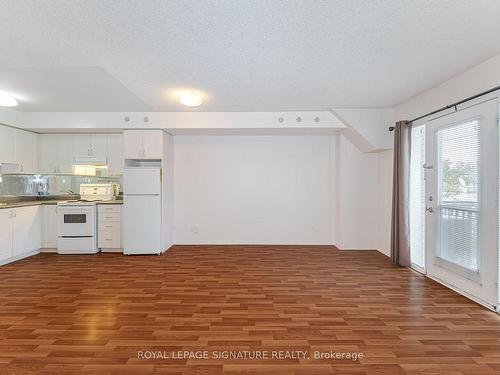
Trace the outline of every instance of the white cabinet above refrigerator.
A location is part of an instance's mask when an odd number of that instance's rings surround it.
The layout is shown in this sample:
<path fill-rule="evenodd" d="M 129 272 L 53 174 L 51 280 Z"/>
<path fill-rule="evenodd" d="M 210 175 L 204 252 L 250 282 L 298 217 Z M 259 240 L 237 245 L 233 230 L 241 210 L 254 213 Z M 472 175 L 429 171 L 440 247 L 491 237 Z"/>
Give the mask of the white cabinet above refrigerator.
<path fill-rule="evenodd" d="M 124 159 L 157 159 L 159 160 L 163 158 L 163 136 L 164 132 L 161 130 L 124 130 Z"/>

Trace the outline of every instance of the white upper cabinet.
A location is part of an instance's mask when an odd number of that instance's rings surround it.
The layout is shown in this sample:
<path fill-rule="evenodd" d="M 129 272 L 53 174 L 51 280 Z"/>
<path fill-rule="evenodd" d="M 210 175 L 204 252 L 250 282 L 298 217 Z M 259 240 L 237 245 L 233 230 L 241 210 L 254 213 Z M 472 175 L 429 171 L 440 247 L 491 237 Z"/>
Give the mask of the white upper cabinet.
<path fill-rule="evenodd" d="M 22 165 L 22 172 L 29 173 L 36 173 L 38 170 L 38 134 L 32 132 L 1 125 L 0 126 L 0 163 L 14 163 Z"/>
<path fill-rule="evenodd" d="M 16 163 L 15 146 L 16 133 L 16 129 L 11 127 L 0 125 L 0 163 Z"/>
<path fill-rule="evenodd" d="M 39 135 L 35 133 L 27 131 L 16 129 L 15 136 L 16 163 L 21 164 L 22 168 L 22 172 L 27 173 L 37 173 L 39 169 L 38 156 L 38 139 Z"/>
<path fill-rule="evenodd" d="M 163 155 L 163 131 L 159 130 L 143 130 L 143 158 L 148 159 L 162 159 Z"/>
<path fill-rule="evenodd" d="M 57 134 L 57 151 L 58 169 L 58 173 L 70 174 L 74 171 L 72 169 L 73 163 L 73 159 L 74 155 L 73 150 L 72 134 Z"/>
<path fill-rule="evenodd" d="M 106 158 L 108 150 L 107 143 L 107 134 L 73 134 L 73 156 L 76 158 L 89 157 L 93 157 Z"/>
<path fill-rule="evenodd" d="M 108 150 L 107 154 L 108 156 L 108 166 L 110 175 L 114 175 L 123 174 L 124 163 L 123 148 L 123 134 L 108 134 Z"/>
<path fill-rule="evenodd" d="M 58 173 L 58 139 L 56 134 L 41 134 L 39 138 L 39 169 L 40 173 Z"/>
<path fill-rule="evenodd" d="M 91 157 L 91 134 L 72 134 L 73 150 L 73 156 L 76 158 L 87 157 Z"/>
<path fill-rule="evenodd" d="M 160 130 L 124 130 L 124 159 L 162 159 L 163 153 L 163 132 Z"/>
<path fill-rule="evenodd" d="M 143 130 L 125 130 L 123 133 L 123 137 L 124 159 L 141 159 L 142 157 L 143 146 L 142 143 L 142 136 Z"/>
<path fill-rule="evenodd" d="M 90 151 L 91 155 L 89 156 L 100 158 L 106 158 L 108 155 L 108 135 L 106 134 L 92 134 L 90 139 L 91 143 Z"/>
<path fill-rule="evenodd" d="M 73 142 L 71 134 L 41 134 L 39 140 L 39 171 L 42 173 L 72 173 L 73 157 Z"/>
<path fill-rule="evenodd" d="M 107 158 L 111 174 L 115 175 L 123 173 L 123 134 L 41 134 L 40 139 L 39 156 L 41 173 L 58 173 L 71 174 L 73 168 L 74 158 Z"/>

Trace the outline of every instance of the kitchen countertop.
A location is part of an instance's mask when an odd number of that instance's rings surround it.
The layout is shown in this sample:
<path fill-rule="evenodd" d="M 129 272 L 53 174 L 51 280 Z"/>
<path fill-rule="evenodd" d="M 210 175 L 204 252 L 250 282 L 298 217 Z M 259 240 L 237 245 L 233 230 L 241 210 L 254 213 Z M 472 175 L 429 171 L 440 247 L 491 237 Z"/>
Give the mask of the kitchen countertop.
<path fill-rule="evenodd" d="M 64 202 L 68 200 L 34 200 L 32 201 L 25 201 L 15 202 L 4 204 L 0 203 L 0 209 L 9 209 L 29 206 L 44 205 L 55 205 L 60 202 Z M 112 200 L 110 201 L 96 201 L 96 205 L 122 205 L 124 200 Z"/>

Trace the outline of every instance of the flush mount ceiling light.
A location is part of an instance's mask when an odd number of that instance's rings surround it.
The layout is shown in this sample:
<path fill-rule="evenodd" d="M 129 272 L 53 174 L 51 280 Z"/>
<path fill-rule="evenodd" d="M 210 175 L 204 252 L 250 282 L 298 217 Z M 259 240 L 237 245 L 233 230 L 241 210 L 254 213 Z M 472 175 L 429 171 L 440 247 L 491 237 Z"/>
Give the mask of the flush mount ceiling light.
<path fill-rule="evenodd" d="M 4 93 L 0 93 L 0 106 L 7 107 L 14 107 L 18 105 L 18 103 L 16 99 L 10 95 Z"/>
<path fill-rule="evenodd" d="M 202 96 L 198 93 L 193 91 L 188 91 L 190 92 L 183 92 L 179 94 L 179 102 L 184 105 L 191 107 L 196 107 L 202 104 L 203 100 Z"/>

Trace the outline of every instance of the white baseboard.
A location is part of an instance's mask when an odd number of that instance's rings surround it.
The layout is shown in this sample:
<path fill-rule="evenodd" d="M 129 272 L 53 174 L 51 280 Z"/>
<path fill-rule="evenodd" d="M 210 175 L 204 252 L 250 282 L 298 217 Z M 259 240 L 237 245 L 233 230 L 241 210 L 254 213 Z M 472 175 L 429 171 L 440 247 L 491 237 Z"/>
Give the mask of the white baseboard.
<path fill-rule="evenodd" d="M 3 265 L 17 261 L 31 256 L 36 255 L 40 253 L 40 249 L 39 249 L 26 253 L 20 254 L 16 256 L 2 260 L 0 262 L 0 266 Z"/>
<path fill-rule="evenodd" d="M 41 248 L 40 251 L 40 253 L 58 253 L 57 248 Z"/>
<path fill-rule="evenodd" d="M 384 252 L 380 250 L 378 250 L 380 253 L 390 258 L 390 252 L 388 253 Z"/>
<path fill-rule="evenodd" d="M 354 251 L 358 250 L 363 251 L 379 251 L 375 248 L 371 248 L 355 247 L 343 247 L 336 245 L 335 245 L 338 249 L 344 251 L 344 250 L 349 251 Z"/>
<path fill-rule="evenodd" d="M 123 248 L 102 248 L 100 249 L 102 253 L 123 253 Z"/>
<path fill-rule="evenodd" d="M 490 304 L 464 291 L 438 278 L 427 274 L 425 274 L 425 276 L 452 290 L 485 307 L 491 310 L 496 312 L 496 306 Z"/>

